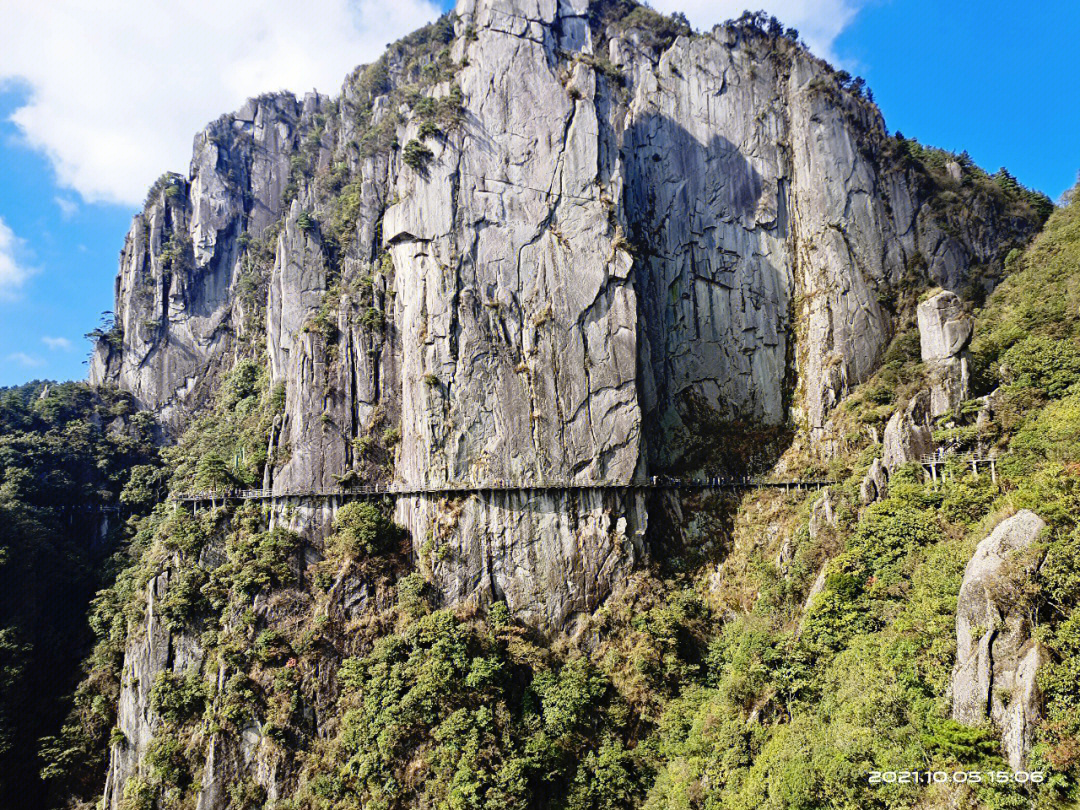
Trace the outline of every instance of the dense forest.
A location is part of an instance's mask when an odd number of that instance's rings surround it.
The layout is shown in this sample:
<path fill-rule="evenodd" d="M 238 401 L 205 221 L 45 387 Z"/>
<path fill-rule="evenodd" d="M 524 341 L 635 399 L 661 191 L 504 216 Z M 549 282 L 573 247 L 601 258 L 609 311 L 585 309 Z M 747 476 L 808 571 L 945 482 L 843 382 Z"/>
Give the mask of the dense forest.
<path fill-rule="evenodd" d="M 100 589 L 112 583 L 127 563 L 128 521 L 151 506 L 161 493 L 152 415 L 135 413 L 130 395 L 90 389 L 86 384 L 36 382 L 0 391 L 0 668 L 0 794 L 25 796 L 26 806 L 40 805 L 43 797 L 38 771 L 57 754 L 47 736 L 57 734 L 81 674 L 79 664 L 91 647 L 93 635 L 87 619 L 92 599 Z M 38 755 L 43 744 L 49 751 L 44 761 Z M 104 712 L 104 701 L 99 697 L 97 711 Z"/>

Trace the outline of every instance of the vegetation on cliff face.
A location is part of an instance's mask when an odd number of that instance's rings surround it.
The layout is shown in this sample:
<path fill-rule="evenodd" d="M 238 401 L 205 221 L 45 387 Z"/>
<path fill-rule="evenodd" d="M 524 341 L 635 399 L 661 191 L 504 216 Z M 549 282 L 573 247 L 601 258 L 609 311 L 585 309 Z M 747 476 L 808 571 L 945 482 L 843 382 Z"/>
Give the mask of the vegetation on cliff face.
<path fill-rule="evenodd" d="M 0 772 L 0 796 L 21 796 L 26 806 L 38 806 L 44 799 L 44 783 L 38 779 L 38 738 L 58 733 L 79 675 L 78 662 L 86 653 L 92 637 L 86 620 L 90 599 L 122 567 L 128 517 L 146 509 L 159 497 L 160 479 L 151 437 L 153 421 L 149 414 L 135 414 L 130 395 L 88 389 L 86 385 L 34 383 L 0 392 Z M 113 711 L 106 691 L 90 711 L 103 719 Z M 96 768 L 104 767 L 100 744 L 94 754 Z"/>

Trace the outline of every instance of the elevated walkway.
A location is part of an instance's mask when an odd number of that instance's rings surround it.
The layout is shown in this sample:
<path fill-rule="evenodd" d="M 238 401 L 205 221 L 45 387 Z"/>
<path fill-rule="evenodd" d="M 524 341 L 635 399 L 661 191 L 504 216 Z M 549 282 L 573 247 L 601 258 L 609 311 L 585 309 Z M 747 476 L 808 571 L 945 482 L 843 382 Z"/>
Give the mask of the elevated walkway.
<path fill-rule="evenodd" d="M 295 499 L 334 500 L 373 499 L 388 497 L 447 497 L 509 493 L 538 493 L 551 492 L 641 490 L 674 491 L 727 490 L 774 488 L 790 491 L 821 488 L 837 483 L 826 479 L 801 479 L 781 480 L 753 477 L 717 477 L 686 479 L 675 479 L 664 477 L 653 477 L 648 479 L 626 483 L 607 482 L 587 483 L 554 482 L 531 484 L 504 482 L 449 484 L 420 488 L 397 484 L 350 487 L 329 490 L 279 491 L 259 489 L 187 492 L 171 495 L 169 499 L 179 502 L 199 504 L 233 502 L 253 500 L 268 501 Z"/>

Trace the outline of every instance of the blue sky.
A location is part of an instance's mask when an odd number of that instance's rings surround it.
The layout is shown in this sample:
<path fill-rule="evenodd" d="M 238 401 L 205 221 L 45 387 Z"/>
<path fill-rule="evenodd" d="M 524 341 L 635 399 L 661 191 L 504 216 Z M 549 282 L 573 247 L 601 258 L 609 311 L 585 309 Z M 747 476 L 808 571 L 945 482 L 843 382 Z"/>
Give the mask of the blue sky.
<path fill-rule="evenodd" d="M 380 0 L 316 0 L 316 13 L 287 0 L 236 0 L 224 16 L 217 0 L 194 0 L 189 4 L 141 4 L 137 16 L 124 0 L 108 0 L 86 21 L 74 0 L 4 10 L 0 36 L 0 386 L 37 378 L 72 379 L 85 377 L 88 346 L 83 337 L 113 305 L 113 283 L 124 236 L 146 188 L 162 170 L 185 171 L 192 136 L 211 118 L 237 106 L 245 96 L 283 87 L 335 93 L 348 69 L 377 55 L 385 44 L 439 13 L 432 0 L 401 0 L 389 16 Z M 758 4 L 800 30 L 815 50 L 867 79 L 889 127 L 928 144 L 968 153 L 987 170 L 1007 166 L 1021 181 L 1056 198 L 1075 182 L 1080 165 L 1080 71 L 1075 70 L 1075 32 L 1080 29 L 1080 4 L 1057 2 L 1038 5 L 1038 14 L 1018 15 L 1010 2 L 942 3 L 919 0 L 777 0 Z M 732 0 L 656 0 L 660 10 L 684 9 L 698 28 L 736 15 L 743 4 Z M 218 19 L 217 29 L 207 29 L 206 19 Z"/>

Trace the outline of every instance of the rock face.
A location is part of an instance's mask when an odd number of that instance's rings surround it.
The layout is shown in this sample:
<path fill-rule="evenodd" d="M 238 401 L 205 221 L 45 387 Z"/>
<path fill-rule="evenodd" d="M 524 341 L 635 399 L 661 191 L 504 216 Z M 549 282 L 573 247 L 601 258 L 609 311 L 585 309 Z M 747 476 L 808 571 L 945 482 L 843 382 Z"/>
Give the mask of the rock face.
<path fill-rule="evenodd" d="M 957 407 L 968 395 L 969 375 L 966 348 L 972 336 L 973 322 L 970 316 L 964 311 L 962 303 L 956 294 L 948 291 L 942 291 L 918 305 L 917 313 L 922 359 L 927 365 L 931 382 L 930 397 L 930 415 L 935 417 Z"/>
<path fill-rule="evenodd" d="M 990 535 L 983 539 L 966 567 L 958 599 L 957 622 L 957 659 L 952 682 L 953 718 L 964 723 L 977 726 L 988 718 L 1001 730 L 1004 749 L 1011 768 L 1022 769 L 1032 741 L 1034 723 L 1040 713 L 1040 699 L 1035 680 L 1036 671 L 1046 659 L 1046 654 L 1039 642 L 1031 638 L 1032 629 L 1027 613 L 1015 604 L 1016 585 L 1034 574 L 1030 560 L 1020 563 L 1013 556 L 1028 548 L 1046 527 L 1045 522 L 1030 510 L 1022 510 L 998 525 Z"/>
<path fill-rule="evenodd" d="M 586 0 L 562 4 L 486 0 L 460 4 L 451 58 L 465 65 L 427 88 L 432 100 L 461 92 L 463 125 L 424 142 L 433 155 L 421 171 L 405 164 L 402 151 L 362 149 L 359 108 L 371 129 L 390 128 L 399 144 L 416 139 L 422 122 L 392 94 L 408 78 L 401 54 L 390 53 L 381 94 L 348 82 L 340 98 L 266 96 L 219 120 L 197 138 L 190 179 L 174 178 L 156 188 L 127 238 L 117 288 L 117 331 L 96 348 L 90 378 L 120 384 L 176 429 L 204 400 L 222 370 L 264 334 L 275 378 L 286 382 L 290 410 L 281 439 L 295 454 L 275 478 L 289 486 L 341 474 L 355 462 L 349 447 L 380 408 L 383 420 L 399 419 L 403 442 L 393 475 L 406 482 L 525 477 L 552 480 L 625 480 L 648 460 L 673 463 L 704 414 L 778 425 L 793 417 L 816 429 L 847 390 L 874 370 L 893 327 L 880 302 L 913 265 L 945 287 L 963 283 L 970 260 L 993 265 L 1007 238 L 995 235 L 993 211 L 979 232 L 935 215 L 917 178 L 886 156 L 886 134 L 875 106 L 840 88 L 829 67 L 792 44 L 728 28 L 677 39 L 663 51 L 646 45 L 638 29 L 600 28 Z M 338 212 L 323 177 L 345 171 L 352 221 L 330 240 L 323 231 Z M 340 292 L 333 336 L 302 332 L 337 280 Z M 387 325 L 380 336 L 357 321 L 370 304 Z M 342 282 L 377 275 L 370 302 Z M 622 90 L 591 64 L 605 57 L 621 75 Z M 273 254 L 272 270 L 253 271 L 255 246 Z M 312 216 L 318 227 L 297 227 L 301 215 Z M 246 294 L 267 284 L 267 299 Z"/>
<path fill-rule="evenodd" d="M 110 338 L 99 341 L 91 359 L 90 382 L 117 384 L 133 393 L 139 406 L 155 410 L 167 427 L 178 429 L 214 388 L 215 372 L 231 368 L 236 340 L 252 328 L 245 309 L 250 307 L 238 290 L 245 264 L 244 234 L 261 234 L 282 216 L 282 192 L 290 172 L 290 156 L 305 129 L 326 99 L 311 94 L 301 103 L 283 93 L 249 101 L 239 113 L 219 119 L 196 138 L 189 179 L 165 174 L 150 191 L 144 211 L 135 217 L 122 252 L 116 286 L 116 326 Z"/>
<path fill-rule="evenodd" d="M 927 423 L 929 396 L 924 392 L 920 392 L 902 409 L 893 414 L 886 425 L 882 439 L 883 449 L 882 462 L 889 474 L 902 464 L 917 460 L 933 451 L 932 433 Z"/>
<path fill-rule="evenodd" d="M 821 533 L 828 528 L 836 529 L 838 522 L 832 500 L 832 495 L 827 489 L 813 504 L 808 526 L 809 533 L 812 540 L 816 540 Z"/>
<path fill-rule="evenodd" d="M 96 348 L 90 378 L 128 388 L 175 432 L 199 409 L 238 357 L 265 362 L 285 404 L 269 438 L 264 485 L 280 494 L 335 488 L 343 478 L 423 489 L 463 483 L 618 484 L 680 464 L 709 468 L 711 456 L 687 451 L 717 433 L 703 427 L 722 422 L 821 429 L 840 397 L 874 370 L 894 327 L 883 303 L 913 268 L 924 268 L 927 281 L 951 287 L 964 281 L 970 260 L 991 267 L 1026 227 L 986 211 L 978 231 L 932 207 L 925 177 L 897 158 L 876 108 L 793 41 L 734 26 L 658 44 L 649 31 L 621 23 L 587 1 L 467 0 L 449 17 L 390 49 L 380 61 L 351 75 L 339 97 L 268 95 L 217 121 L 196 139 L 190 177 L 159 180 L 127 239 L 117 283 L 117 326 Z M 634 559 L 648 518 L 638 500 L 555 498 L 580 525 L 630 528 L 567 533 L 558 520 L 536 522 L 539 557 L 524 547 L 489 555 L 522 506 L 472 497 L 463 506 L 464 553 L 441 579 L 447 600 L 517 593 L 520 611 L 555 626 L 612 590 Z M 505 572 L 483 573 L 481 559 L 540 560 L 573 566 L 597 550 L 569 553 L 566 537 L 605 537 L 618 561 L 595 566 L 602 581 L 563 602 L 501 586 Z M 927 302 L 924 352 L 951 369 L 967 336 L 947 293 Z M 440 517 L 437 496 L 400 505 L 419 551 Z M 918 451 L 915 433 L 896 429 L 901 454 Z"/>
<path fill-rule="evenodd" d="M 165 672 L 184 676 L 188 671 L 198 672 L 203 660 L 203 653 L 197 641 L 186 634 L 172 632 L 156 613 L 156 606 L 169 587 L 170 571 L 165 571 L 148 583 L 145 619 L 142 631 L 129 637 L 124 659 L 124 667 L 117 710 L 117 728 L 124 734 L 124 742 L 111 746 L 103 803 L 104 807 L 120 807 L 127 779 L 137 772 L 138 765 L 162 722 L 150 708 L 150 695 L 158 676 Z"/>
<path fill-rule="evenodd" d="M 128 388 L 175 432 L 206 400 L 238 357 L 266 362 L 286 404 L 271 434 L 264 485 L 280 494 L 335 488 L 342 478 L 422 489 L 462 483 L 617 484 L 684 462 L 717 421 L 820 428 L 842 396 L 875 369 L 893 326 L 882 302 L 913 267 L 924 267 L 928 280 L 947 286 L 963 282 L 970 259 L 989 266 L 1023 229 L 1003 223 L 995 240 L 993 211 L 978 232 L 931 209 L 924 180 L 893 154 L 876 106 L 842 86 L 829 67 L 788 40 L 732 26 L 656 45 L 647 31 L 612 22 L 586 1 L 469 0 L 455 13 L 349 78 L 340 97 L 268 95 L 217 121 L 196 139 L 190 177 L 159 180 L 127 239 L 117 283 L 117 328 L 97 345 L 90 378 Z M 462 507 L 468 553 L 442 579 L 447 600 L 504 590 L 477 567 L 517 517 L 495 501 L 472 498 Z M 518 602 L 521 611 L 551 625 L 582 611 L 615 586 L 642 546 L 603 529 L 619 562 L 597 567 L 603 582 L 554 607 L 538 595 Z M 561 499 L 581 525 L 626 526 L 632 539 L 649 521 L 634 498 L 606 499 L 604 505 Z M 543 554 L 515 548 L 505 558 L 573 562 L 595 553 L 570 554 L 558 520 L 536 523 Z M 952 363 L 963 343 L 944 295 L 937 298 L 941 338 L 924 338 L 936 362 Z M 439 518 L 438 497 L 402 504 L 418 553 Z"/>
<path fill-rule="evenodd" d="M 395 519 L 415 536 L 430 538 L 430 547 L 421 551 L 421 564 L 429 566 L 435 587 L 452 603 L 483 605 L 501 599 L 515 613 L 530 623 L 573 630 L 574 622 L 600 607 L 614 583 L 622 581 L 644 553 L 645 524 L 632 522 L 646 516 L 642 494 L 588 490 L 560 492 L 506 493 L 484 498 L 456 499 L 401 498 Z"/>
<path fill-rule="evenodd" d="M 444 604 L 485 605 L 497 599 L 542 631 L 570 631 L 620 586 L 648 551 L 649 505 L 623 484 L 682 465 L 724 475 L 698 446 L 713 440 L 712 423 L 795 426 L 814 437 L 848 390 L 874 372 L 894 329 L 888 303 L 916 269 L 926 282 L 952 289 L 966 282 L 972 262 L 991 270 L 1038 226 L 975 199 L 963 216 L 934 205 L 935 187 L 886 132 L 878 108 L 792 40 L 734 26 L 658 42 L 654 32 L 617 18 L 619 5 L 574 0 L 462 0 L 455 13 L 392 46 L 381 60 L 350 75 L 339 97 L 264 95 L 197 136 L 190 175 L 159 180 L 127 237 L 117 281 L 117 326 L 96 344 L 90 379 L 128 389 L 175 434 L 203 407 L 238 358 L 265 365 L 283 405 L 269 432 L 263 485 L 288 503 L 269 517 L 302 533 L 314 559 L 334 509 L 302 497 L 349 481 L 435 491 L 448 484 L 548 486 L 449 498 L 434 491 L 397 499 L 395 519 L 409 530 L 416 562 Z M 120 724 L 131 748 L 114 747 L 105 806 L 115 809 L 155 726 L 147 691 L 158 671 L 183 669 L 179 644 L 150 611 L 129 646 Z M 242 766 L 275 798 L 282 783 L 255 728 L 241 742 L 210 739 L 198 807 L 220 807 L 231 776 Z M 888 465 L 918 450 L 918 436 L 905 425 L 894 426 L 886 463 L 876 461 L 866 498 L 885 493 Z M 347 611 L 375 597 L 363 583 L 335 584 Z M 934 360 L 950 364 L 964 343 L 935 339 Z M 827 501 L 817 520 L 834 523 Z M 941 334 L 955 319 L 943 308 Z"/>
<path fill-rule="evenodd" d="M 886 498 L 888 494 L 888 473 L 881 459 L 875 457 L 860 486 L 860 503 L 867 504 Z"/>

